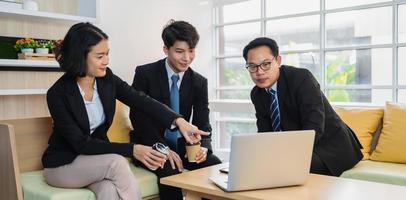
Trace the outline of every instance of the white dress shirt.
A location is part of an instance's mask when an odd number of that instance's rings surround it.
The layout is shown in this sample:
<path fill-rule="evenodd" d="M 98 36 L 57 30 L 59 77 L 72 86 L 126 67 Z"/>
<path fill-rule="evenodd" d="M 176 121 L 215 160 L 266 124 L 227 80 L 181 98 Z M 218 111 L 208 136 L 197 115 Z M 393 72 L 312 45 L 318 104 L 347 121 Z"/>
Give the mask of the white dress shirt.
<path fill-rule="evenodd" d="M 97 89 L 97 83 L 98 82 L 94 81 L 93 90 L 93 96 L 91 101 L 86 101 L 84 96 L 86 95 L 78 83 L 78 85 L 79 89 L 84 101 L 89 121 L 90 129 L 90 133 L 88 134 L 92 134 L 96 128 L 105 122 L 105 115 L 102 103 L 101 102 Z"/>
<path fill-rule="evenodd" d="M 173 74 L 174 74 L 176 73 L 172 70 L 171 66 L 168 61 L 168 58 L 165 59 L 165 64 L 168 78 L 169 82 L 169 91 L 170 91 L 172 83 L 172 79 L 171 78 Z M 179 72 L 178 75 L 179 75 L 179 79 L 177 83 L 178 89 L 180 89 L 180 86 L 185 72 Z"/>

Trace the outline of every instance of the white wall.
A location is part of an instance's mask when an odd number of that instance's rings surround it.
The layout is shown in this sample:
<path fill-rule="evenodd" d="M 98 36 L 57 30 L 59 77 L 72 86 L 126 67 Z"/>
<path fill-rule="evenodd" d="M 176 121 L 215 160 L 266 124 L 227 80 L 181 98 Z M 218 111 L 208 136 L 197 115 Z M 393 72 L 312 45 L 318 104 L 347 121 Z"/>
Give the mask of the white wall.
<path fill-rule="evenodd" d="M 214 88 L 215 84 L 214 56 L 213 13 L 213 0 L 122 0 L 118 1 L 112 0 L 99 0 L 100 4 L 100 21 L 97 25 L 109 35 L 110 53 L 110 66 L 116 74 L 131 85 L 134 74 L 135 66 L 143 64 L 153 62 L 165 56 L 162 50 L 163 44 L 161 37 L 161 33 L 164 26 L 170 19 L 181 20 L 187 21 L 195 26 L 201 37 L 196 49 L 196 57 L 191 66 L 195 70 L 204 76 L 208 78 L 209 88 L 209 98 L 212 99 L 215 92 Z M 229 156 L 221 156 L 225 158 Z"/>
<path fill-rule="evenodd" d="M 195 60 L 192 64 L 192 68 L 209 78 L 210 85 L 214 85 L 214 78 L 210 78 L 213 66 L 213 36 L 212 1 L 194 0 L 122 0 L 118 1 L 112 0 L 100 0 L 100 21 L 98 26 L 109 35 L 110 53 L 110 66 L 117 75 L 131 85 L 135 67 L 142 64 L 153 62 L 165 56 L 162 50 L 163 44 L 161 37 L 161 33 L 164 25 L 171 19 L 187 21 L 195 26 L 199 33 L 201 38 L 196 50 L 197 54 Z"/>

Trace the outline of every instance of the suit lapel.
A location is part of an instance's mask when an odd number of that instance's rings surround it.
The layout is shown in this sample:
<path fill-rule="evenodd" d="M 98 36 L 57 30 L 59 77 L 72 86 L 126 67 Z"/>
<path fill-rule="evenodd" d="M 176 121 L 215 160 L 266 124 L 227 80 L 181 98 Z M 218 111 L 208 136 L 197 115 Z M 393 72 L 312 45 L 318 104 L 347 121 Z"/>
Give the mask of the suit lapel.
<path fill-rule="evenodd" d="M 104 78 L 96 78 L 97 84 L 97 88 L 100 99 L 103 106 L 104 111 L 106 118 L 106 122 L 110 125 L 112 121 L 114 116 L 113 112 L 115 101 L 115 97 L 113 97 L 113 95 L 111 91 L 113 91 L 112 85 L 110 84 L 106 81 L 106 77 L 102 77 Z"/>
<path fill-rule="evenodd" d="M 284 124 L 285 112 L 287 109 L 286 100 L 286 96 L 287 98 L 289 94 L 284 71 L 284 66 L 282 65 L 280 69 L 280 72 L 278 80 L 277 89 L 278 99 L 280 115 L 281 125 L 283 131 Z"/>
<path fill-rule="evenodd" d="M 192 83 L 192 72 L 190 68 L 188 68 L 188 69 L 185 73 L 182 79 L 181 86 L 180 84 L 179 94 L 180 114 L 186 116 L 186 113 L 183 111 L 186 109 L 184 109 L 187 105 L 189 97 L 187 96 L 191 95 Z"/>
<path fill-rule="evenodd" d="M 165 59 L 163 59 L 159 64 L 158 68 L 158 72 L 157 74 L 159 82 L 159 85 L 161 92 L 163 103 L 170 107 L 169 87 L 169 82 L 165 64 Z"/>
<path fill-rule="evenodd" d="M 265 89 L 261 88 L 260 90 L 260 94 L 262 103 L 259 105 L 264 105 L 264 109 L 266 109 L 266 112 L 268 115 L 270 121 L 270 114 L 271 98 L 268 93 L 267 93 Z"/>
<path fill-rule="evenodd" d="M 90 131 L 89 121 L 88 117 L 83 98 L 81 94 L 76 81 L 74 78 L 66 77 L 65 86 L 67 93 L 65 94 L 72 110 L 71 111 L 76 119 L 76 120 L 81 128 L 87 131 L 85 132 L 87 133 L 91 132 Z"/>

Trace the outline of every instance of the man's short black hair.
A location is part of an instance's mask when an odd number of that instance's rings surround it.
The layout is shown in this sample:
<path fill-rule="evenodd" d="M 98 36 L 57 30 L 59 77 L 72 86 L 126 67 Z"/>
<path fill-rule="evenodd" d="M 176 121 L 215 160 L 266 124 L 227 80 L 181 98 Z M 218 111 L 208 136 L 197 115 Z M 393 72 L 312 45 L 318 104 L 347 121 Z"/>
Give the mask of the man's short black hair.
<path fill-rule="evenodd" d="M 265 46 L 269 47 L 274 57 L 279 55 L 279 49 L 277 44 L 273 39 L 265 37 L 259 37 L 249 42 L 249 44 L 244 47 L 243 52 L 243 56 L 245 60 L 246 61 L 247 61 L 247 57 L 248 51 L 257 47 L 261 46 Z"/>
<path fill-rule="evenodd" d="M 164 44 L 167 48 L 169 48 L 174 45 L 175 41 L 182 41 L 186 42 L 189 46 L 189 48 L 194 49 L 196 46 L 198 42 L 200 37 L 195 27 L 189 23 L 184 21 L 180 21 L 170 20 L 166 26 L 164 28 L 162 32 L 162 37 Z"/>
<path fill-rule="evenodd" d="M 57 60 L 61 68 L 67 73 L 72 76 L 77 77 L 82 77 L 86 76 L 87 70 L 87 61 L 86 63 L 87 56 L 93 46 L 97 45 L 100 41 L 104 39 L 108 40 L 108 36 L 101 30 L 95 26 L 87 22 L 88 23 L 78 23 L 72 26 L 69 30 L 62 42 L 59 48 L 55 52 Z"/>

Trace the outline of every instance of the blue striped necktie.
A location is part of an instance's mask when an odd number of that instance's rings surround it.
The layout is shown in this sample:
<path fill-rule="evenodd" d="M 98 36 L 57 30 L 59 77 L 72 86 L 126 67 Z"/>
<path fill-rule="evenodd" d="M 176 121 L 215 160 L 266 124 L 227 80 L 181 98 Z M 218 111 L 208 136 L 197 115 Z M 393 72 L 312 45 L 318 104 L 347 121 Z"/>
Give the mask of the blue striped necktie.
<path fill-rule="evenodd" d="M 268 92 L 271 98 L 271 105 L 270 107 L 271 115 L 270 119 L 272 124 L 273 131 L 282 131 L 280 124 L 280 114 L 278 101 L 277 96 L 277 92 L 273 89 L 269 89 Z"/>
<path fill-rule="evenodd" d="M 172 82 L 171 87 L 170 98 L 171 104 L 171 108 L 174 112 L 179 113 L 179 90 L 178 85 L 179 75 L 177 74 L 173 74 L 171 78 Z M 182 136 L 180 135 L 179 130 L 173 131 L 166 129 L 165 132 L 165 139 L 169 146 L 173 151 L 178 151 L 177 147 L 178 139 L 178 138 Z"/>
<path fill-rule="evenodd" d="M 178 79 L 179 81 L 179 76 L 178 74 L 174 74 L 171 78 L 172 81 L 170 93 L 170 106 L 173 111 L 177 113 L 179 113 L 179 90 L 177 85 Z M 181 135 L 179 131 L 178 130 L 174 131 L 172 131 L 168 129 L 166 129 L 165 133 L 165 137 L 166 141 L 171 149 L 175 151 L 177 151 L 177 141 L 180 136 L 181 138 Z"/>

